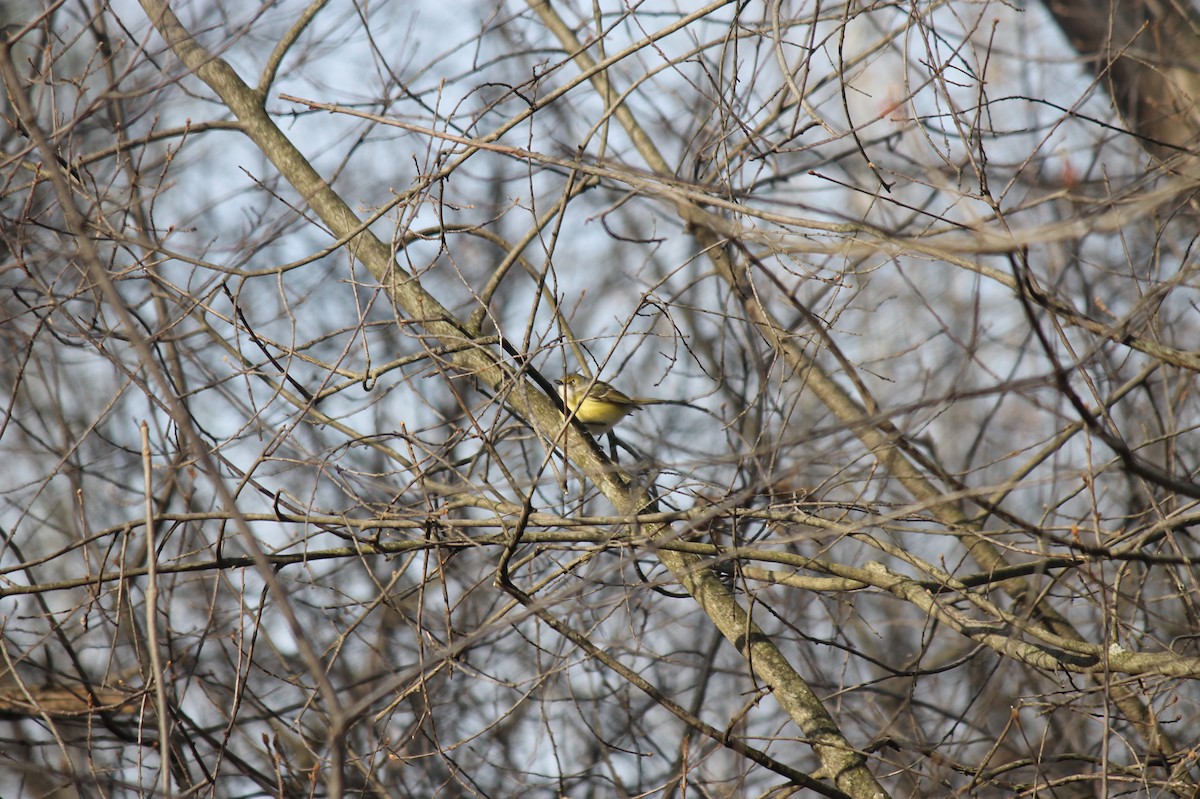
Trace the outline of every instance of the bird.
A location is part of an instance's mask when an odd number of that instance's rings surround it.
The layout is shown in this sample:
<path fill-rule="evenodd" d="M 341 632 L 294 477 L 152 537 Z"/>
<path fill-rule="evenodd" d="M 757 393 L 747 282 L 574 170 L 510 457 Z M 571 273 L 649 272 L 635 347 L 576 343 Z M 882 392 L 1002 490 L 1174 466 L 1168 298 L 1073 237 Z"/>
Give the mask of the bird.
<path fill-rule="evenodd" d="M 657 404 L 664 401 L 630 397 L 606 382 L 590 378 L 578 373 L 571 373 L 557 380 L 560 395 L 568 411 L 574 414 L 574 418 L 586 427 L 591 435 L 598 436 L 610 432 L 617 423 L 646 404 Z"/>

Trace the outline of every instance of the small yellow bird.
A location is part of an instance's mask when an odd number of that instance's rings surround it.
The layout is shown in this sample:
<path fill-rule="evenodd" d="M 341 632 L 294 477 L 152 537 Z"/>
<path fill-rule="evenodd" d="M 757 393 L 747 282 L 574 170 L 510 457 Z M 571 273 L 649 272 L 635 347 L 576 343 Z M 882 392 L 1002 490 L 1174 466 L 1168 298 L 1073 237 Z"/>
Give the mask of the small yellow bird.
<path fill-rule="evenodd" d="M 611 431 L 615 425 L 631 413 L 648 404 L 659 404 L 661 400 L 634 399 L 605 382 L 591 379 L 577 372 L 560 378 L 557 382 L 565 407 L 574 413 L 574 418 L 584 425 L 592 435 L 598 436 Z"/>

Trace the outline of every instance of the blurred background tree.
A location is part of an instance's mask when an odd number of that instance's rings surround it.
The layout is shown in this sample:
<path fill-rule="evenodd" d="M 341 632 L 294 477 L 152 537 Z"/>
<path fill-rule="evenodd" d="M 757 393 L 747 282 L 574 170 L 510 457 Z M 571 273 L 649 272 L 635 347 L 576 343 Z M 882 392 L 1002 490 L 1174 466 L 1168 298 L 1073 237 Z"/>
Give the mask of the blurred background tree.
<path fill-rule="evenodd" d="M 68 3 L 5 5 L 0 268 L 5 353 L 0 524 L 0 792 L 7 796 L 789 796 L 1196 796 L 1200 708 L 1195 525 L 1200 490 L 1196 209 L 1200 23 L 1192 6 L 1135 2 L 1010 4 L 621 3 Z M 552 380 L 576 370 L 658 400 L 597 443 L 560 415 Z"/>

